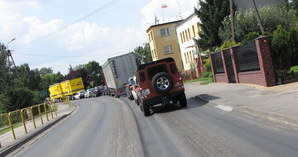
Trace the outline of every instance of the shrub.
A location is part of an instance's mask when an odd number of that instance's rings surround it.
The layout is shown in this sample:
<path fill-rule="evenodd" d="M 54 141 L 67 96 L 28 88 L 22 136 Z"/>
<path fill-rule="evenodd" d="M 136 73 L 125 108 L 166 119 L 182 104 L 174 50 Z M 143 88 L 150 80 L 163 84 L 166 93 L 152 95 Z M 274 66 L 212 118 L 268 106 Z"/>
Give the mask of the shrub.
<path fill-rule="evenodd" d="M 34 104 L 33 100 L 34 98 L 34 93 L 30 90 L 28 88 L 22 87 L 17 87 L 19 88 L 14 88 L 10 90 L 5 91 L 1 94 L 0 95 L 0 104 L 2 104 L 2 107 L 4 112 L 8 112 L 28 107 Z"/>
<path fill-rule="evenodd" d="M 232 42 L 234 41 L 225 41 L 221 46 L 220 48 L 221 50 L 227 48 L 234 46 L 240 45 L 240 43 Z"/>
<path fill-rule="evenodd" d="M 298 28 L 293 28 L 290 30 L 285 28 L 281 26 L 277 26 L 279 27 L 273 32 L 272 37 L 271 46 L 274 59 L 274 63 L 277 73 L 277 74 L 282 80 L 286 80 L 290 71 L 291 66 L 296 64 L 298 57 L 297 51 L 298 43 Z"/>
<path fill-rule="evenodd" d="M 212 73 L 208 71 L 207 71 L 202 74 L 202 78 L 208 77 L 212 77 Z"/>

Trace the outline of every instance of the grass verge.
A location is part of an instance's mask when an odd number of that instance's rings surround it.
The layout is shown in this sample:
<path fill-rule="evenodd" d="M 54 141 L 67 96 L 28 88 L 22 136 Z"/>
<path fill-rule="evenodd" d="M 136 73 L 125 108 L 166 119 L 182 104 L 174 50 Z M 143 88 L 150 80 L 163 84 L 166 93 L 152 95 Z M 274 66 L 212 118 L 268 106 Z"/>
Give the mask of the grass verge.
<path fill-rule="evenodd" d="M 213 83 L 213 78 L 209 77 L 204 77 L 202 78 L 196 79 L 184 81 L 184 83 L 191 83 L 192 82 L 203 81 L 203 82 L 199 84 L 204 85 L 211 83 L 212 81 Z"/>
<path fill-rule="evenodd" d="M 11 131 L 11 127 L 6 127 L 8 128 L 5 128 L 1 130 L 0 131 L 0 135 L 1 135 L 7 132 Z M 20 123 L 16 124 L 14 124 L 13 127 L 16 128 L 22 126 L 22 124 Z"/>

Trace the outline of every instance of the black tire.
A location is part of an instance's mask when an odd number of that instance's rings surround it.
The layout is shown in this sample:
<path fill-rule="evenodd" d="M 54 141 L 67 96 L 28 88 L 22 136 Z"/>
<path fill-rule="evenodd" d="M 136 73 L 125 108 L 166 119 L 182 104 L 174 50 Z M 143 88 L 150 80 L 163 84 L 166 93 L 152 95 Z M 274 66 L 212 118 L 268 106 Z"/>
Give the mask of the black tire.
<path fill-rule="evenodd" d="M 135 102 L 139 107 L 139 102 L 136 98 L 135 101 Z"/>
<path fill-rule="evenodd" d="M 140 105 L 144 115 L 146 117 L 150 116 L 150 106 L 144 103 L 143 103 Z"/>
<path fill-rule="evenodd" d="M 159 72 L 161 73 L 157 73 L 152 79 L 151 85 L 153 86 L 156 92 L 160 94 L 164 94 L 168 92 L 172 89 L 173 85 L 173 81 L 171 76 L 168 73 L 164 72 Z M 161 84 L 162 83 L 164 84 Z"/>
<path fill-rule="evenodd" d="M 132 93 L 129 93 L 128 99 L 130 100 L 134 100 Z"/>
<path fill-rule="evenodd" d="M 180 107 L 185 108 L 183 107 L 187 107 L 187 100 L 185 94 L 186 93 L 184 93 L 180 94 L 177 98 L 177 99 L 179 103 Z"/>

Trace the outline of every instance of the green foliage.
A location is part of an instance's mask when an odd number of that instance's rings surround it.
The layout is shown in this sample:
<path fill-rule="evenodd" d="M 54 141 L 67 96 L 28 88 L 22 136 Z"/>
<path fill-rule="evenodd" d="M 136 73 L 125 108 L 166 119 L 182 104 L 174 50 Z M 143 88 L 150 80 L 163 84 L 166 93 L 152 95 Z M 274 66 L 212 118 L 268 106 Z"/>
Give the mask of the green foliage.
<path fill-rule="evenodd" d="M 227 48 L 234 46 L 237 46 L 241 44 L 239 43 L 234 42 L 232 41 L 225 41 L 221 46 L 220 48 L 221 50 Z"/>
<path fill-rule="evenodd" d="M 86 64 L 80 65 L 79 65 L 73 68 L 70 65 L 69 71 L 72 71 L 64 78 L 65 80 L 69 79 L 73 79 L 81 77 L 83 79 L 84 85 L 87 88 L 98 86 L 104 84 L 104 77 L 102 69 L 98 62 L 94 61 L 91 61 Z"/>
<path fill-rule="evenodd" d="M 208 59 L 205 59 L 203 60 L 204 66 L 206 69 L 206 71 L 211 72 L 211 61 L 208 57 Z"/>
<path fill-rule="evenodd" d="M 260 17 L 264 27 L 266 33 L 272 33 L 277 27 L 277 25 L 281 25 L 286 28 L 288 29 L 294 27 L 297 20 L 297 16 L 295 15 L 295 11 L 292 9 L 287 9 L 286 7 L 276 6 L 266 6 L 259 9 Z M 260 30 L 258 26 L 257 20 L 255 16 L 253 8 L 249 10 L 241 11 L 236 11 L 235 16 L 235 39 L 237 42 L 241 42 L 250 38 L 250 39 L 257 34 L 260 34 Z M 219 33 L 220 36 L 222 40 L 230 40 L 231 38 L 230 25 L 230 20 L 227 16 L 223 21 L 222 23 L 223 27 L 220 28 Z"/>
<path fill-rule="evenodd" d="M 90 83 L 89 82 L 89 86 L 92 81 L 93 84 L 93 87 L 101 85 L 105 84 L 104 83 L 103 81 L 104 79 L 102 68 L 99 64 L 99 63 L 95 61 L 93 61 L 89 62 L 89 63 L 85 65 L 85 67 L 87 71 L 87 76 L 89 80 Z"/>
<path fill-rule="evenodd" d="M 202 76 L 203 78 L 208 77 L 212 77 L 212 72 L 208 71 L 207 71 L 203 73 Z"/>
<path fill-rule="evenodd" d="M 143 46 L 139 46 L 134 49 L 133 52 L 136 58 L 137 65 L 142 64 L 143 64 L 147 63 L 152 62 L 152 57 L 151 55 L 149 43 L 144 43 Z"/>
<path fill-rule="evenodd" d="M 271 45 L 274 58 L 275 61 L 274 64 L 277 71 L 277 75 L 284 80 L 288 79 L 287 78 L 287 75 L 292 65 L 296 65 L 298 57 L 298 53 L 297 49 L 298 45 L 298 27 L 293 28 L 289 30 L 281 26 L 277 26 L 279 27 L 273 32 L 272 37 Z"/>
<path fill-rule="evenodd" d="M 229 10 L 229 1 L 227 0 L 206 0 L 204 1 L 200 0 L 200 2 L 199 3 L 201 7 L 197 10 L 195 8 L 195 12 L 200 19 L 201 21 L 200 25 L 201 31 L 199 35 L 200 35 L 200 39 L 196 41 L 199 46 L 204 50 L 210 49 L 210 48 L 219 46 L 222 44 L 222 40 L 219 35 L 219 28 L 222 27 L 222 22 L 226 16 L 230 15 Z"/>
<path fill-rule="evenodd" d="M 294 73 L 294 76 L 297 80 L 298 78 L 298 65 L 294 66 L 292 66 L 290 70 L 291 70 L 292 73 Z"/>
<path fill-rule="evenodd" d="M 48 74 L 44 75 L 41 79 L 40 85 L 41 89 L 48 90 L 49 86 L 51 85 L 62 81 L 64 76 L 60 73 L 59 72 L 56 74 Z"/>
<path fill-rule="evenodd" d="M 9 112 L 14 110 L 19 109 L 25 108 L 33 105 L 34 103 L 34 92 L 29 89 L 25 87 L 17 87 L 15 88 L 10 89 L 12 90 L 2 91 L 4 92 L 0 94 L 0 104 L 3 105 L 3 111 L 5 112 Z"/>

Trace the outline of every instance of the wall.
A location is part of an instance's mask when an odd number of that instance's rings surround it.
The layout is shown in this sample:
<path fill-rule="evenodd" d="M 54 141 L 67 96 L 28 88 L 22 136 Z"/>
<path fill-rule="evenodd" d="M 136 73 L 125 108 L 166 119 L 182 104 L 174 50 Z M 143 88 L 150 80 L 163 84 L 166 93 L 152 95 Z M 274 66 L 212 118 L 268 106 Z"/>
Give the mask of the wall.
<path fill-rule="evenodd" d="M 227 70 L 227 59 L 223 52 L 232 54 L 231 55 L 233 70 L 234 70 L 232 74 L 235 76 L 235 82 L 238 83 L 242 83 L 255 84 L 265 86 L 267 87 L 276 85 L 275 71 L 274 69 L 273 62 L 271 54 L 269 39 L 267 36 L 262 36 L 260 37 L 255 39 L 256 50 L 259 66 L 260 66 L 260 70 L 255 71 L 239 72 L 239 68 L 237 60 L 237 55 L 234 54 L 238 53 L 235 51 L 237 47 L 232 47 L 228 49 L 221 51 L 221 56 L 223 61 L 223 65 L 225 72 L 226 73 L 216 74 L 216 70 L 215 63 L 214 54 L 210 55 L 212 66 L 212 70 L 215 82 L 222 82 L 231 83 L 233 79 L 231 79 L 232 77 L 231 72 L 230 74 Z"/>

